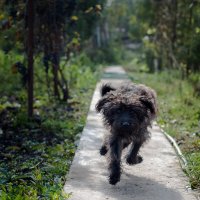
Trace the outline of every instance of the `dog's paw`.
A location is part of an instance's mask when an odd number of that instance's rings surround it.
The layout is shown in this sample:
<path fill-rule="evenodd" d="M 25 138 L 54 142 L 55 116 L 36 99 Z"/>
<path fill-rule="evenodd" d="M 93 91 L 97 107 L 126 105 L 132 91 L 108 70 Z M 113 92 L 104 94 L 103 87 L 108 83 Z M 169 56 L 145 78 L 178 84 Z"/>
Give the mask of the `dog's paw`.
<path fill-rule="evenodd" d="M 99 152 L 101 153 L 99 154 L 103 156 L 106 155 L 107 151 L 108 151 L 106 146 L 102 146 Z"/>
<path fill-rule="evenodd" d="M 120 176 L 116 175 L 111 175 L 109 178 L 109 183 L 112 185 L 116 185 L 116 183 L 120 181 Z"/>
<path fill-rule="evenodd" d="M 127 164 L 132 165 L 138 164 L 142 162 L 143 160 L 142 156 L 138 155 L 137 156 L 133 158 L 130 156 L 128 156 L 126 160 Z"/>

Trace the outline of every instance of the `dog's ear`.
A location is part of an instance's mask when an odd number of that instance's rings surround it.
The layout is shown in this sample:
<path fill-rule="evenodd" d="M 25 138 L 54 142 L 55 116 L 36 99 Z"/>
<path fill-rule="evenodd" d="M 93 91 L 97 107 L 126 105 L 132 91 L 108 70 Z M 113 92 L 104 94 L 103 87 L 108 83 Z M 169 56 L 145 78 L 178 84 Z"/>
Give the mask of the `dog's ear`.
<path fill-rule="evenodd" d="M 101 95 L 102 97 L 108 93 L 108 92 L 116 90 L 116 89 L 112 87 L 108 84 L 103 84 L 105 85 L 102 85 L 101 89 L 100 92 L 101 90 Z"/>
<path fill-rule="evenodd" d="M 108 99 L 106 98 L 101 98 L 97 103 L 95 107 L 97 112 L 101 112 L 101 110 L 102 110 L 104 105 L 108 102 Z"/>
<path fill-rule="evenodd" d="M 151 101 L 153 100 L 144 96 L 143 96 L 139 98 L 141 99 L 140 100 L 145 107 L 146 105 L 146 108 L 150 110 L 150 111 L 154 116 L 156 113 L 156 109 L 154 103 Z"/>

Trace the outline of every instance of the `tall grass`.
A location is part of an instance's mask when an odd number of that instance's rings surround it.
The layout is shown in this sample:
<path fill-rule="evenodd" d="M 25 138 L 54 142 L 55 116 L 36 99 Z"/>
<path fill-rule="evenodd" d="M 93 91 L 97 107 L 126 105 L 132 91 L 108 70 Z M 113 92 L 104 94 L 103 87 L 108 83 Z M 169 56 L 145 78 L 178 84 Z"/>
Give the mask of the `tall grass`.
<path fill-rule="evenodd" d="M 174 70 L 167 70 L 160 72 L 152 74 L 144 71 L 144 64 L 138 63 L 136 59 L 135 62 L 131 62 L 130 64 L 126 65 L 126 69 L 129 75 L 133 82 L 145 84 L 155 89 L 157 93 L 158 97 L 159 107 L 159 115 L 157 120 L 160 126 L 169 134 L 174 137 L 185 155 L 189 164 L 189 174 L 190 179 L 191 187 L 200 189 L 200 153 L 199 155 L 200 147 L 200 98 L 194 94 L 193 86 L 190 81 L 186 79 L 182 80 L 180 75 L 178 71 Z"/>

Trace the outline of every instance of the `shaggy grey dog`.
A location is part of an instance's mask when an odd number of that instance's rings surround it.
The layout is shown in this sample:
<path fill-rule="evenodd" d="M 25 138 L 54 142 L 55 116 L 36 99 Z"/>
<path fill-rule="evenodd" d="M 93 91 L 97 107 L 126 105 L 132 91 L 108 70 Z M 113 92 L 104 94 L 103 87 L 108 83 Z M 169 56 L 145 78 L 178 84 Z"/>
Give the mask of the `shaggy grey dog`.
<path fill-rule="evenodd" d="M 157 111 L 156 94 L 154 90 L 144 85 L 138 84 L 125 84 L 118 88 L 111 87 L 109 84 L 104 84 L 101 89 L 101 98 L 96 105 L 97 112 L 101 112 L 103 114 L 104 124 L 109 131 L 105 136 L 103 144 L 100 150 L 101 155 L 107 155 L 109 175 L 109 183 L 113 185 L 120 181 L 121 171 L 121 158 L 122 150 L 130 144 L 131 144 L 130 150 L 126 158 L 126 160 L 129 165 L 133 165 L 142 162 L 142 157 L 138 153 L 140 148 L 144 142 L 150 138 L 150 134 L 146 127 L 151 125 L 152 120 L 156 117 Z"/>

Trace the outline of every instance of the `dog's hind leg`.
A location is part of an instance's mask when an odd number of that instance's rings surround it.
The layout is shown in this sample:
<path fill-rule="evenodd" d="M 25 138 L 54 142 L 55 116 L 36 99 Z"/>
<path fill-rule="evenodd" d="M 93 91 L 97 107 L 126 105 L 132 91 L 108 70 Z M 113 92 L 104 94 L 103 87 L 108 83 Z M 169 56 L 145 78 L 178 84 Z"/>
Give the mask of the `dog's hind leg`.
<path fill-rule="evenodd" d="M 126 162 L 131 165 L 132 165 L 140 163 L 143 161 L 143 158 L 139 155 L 138 154 L 140 148 L 142 144 L 141 142 L 136 142 L 134 143 L 133 141 L 129 154 L 127 155 Z"/>
<path fill-rule="evenodd" d="M 121 156 L 123 147 L 122 140 L 118 138 L 116 138 L 110 142 L 110 145 L 108 153 L 108 162 L 109 176 L 109 183 L 113 185 L 120 181 L 121 171 Z"/>

